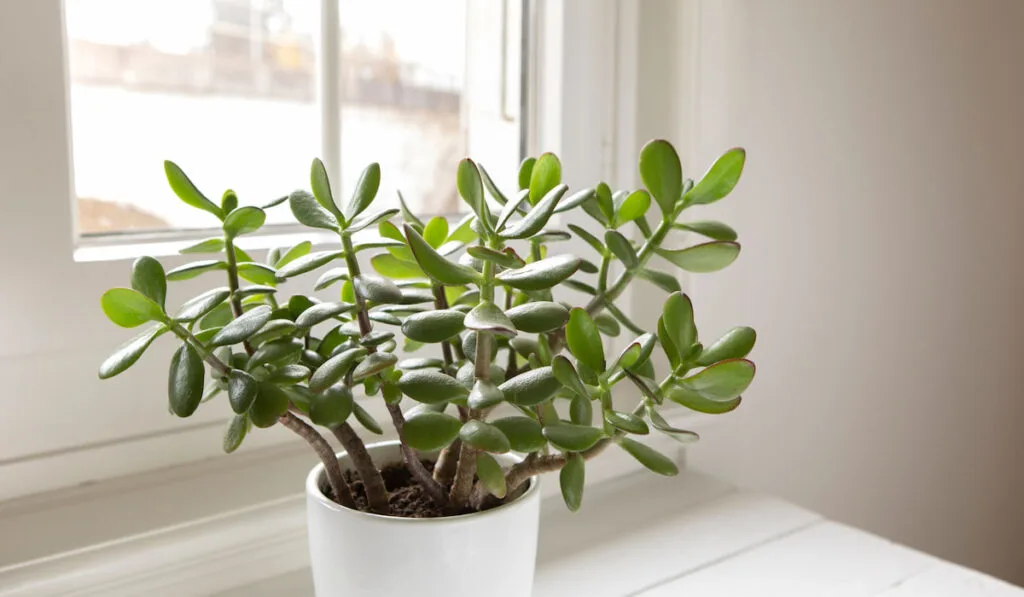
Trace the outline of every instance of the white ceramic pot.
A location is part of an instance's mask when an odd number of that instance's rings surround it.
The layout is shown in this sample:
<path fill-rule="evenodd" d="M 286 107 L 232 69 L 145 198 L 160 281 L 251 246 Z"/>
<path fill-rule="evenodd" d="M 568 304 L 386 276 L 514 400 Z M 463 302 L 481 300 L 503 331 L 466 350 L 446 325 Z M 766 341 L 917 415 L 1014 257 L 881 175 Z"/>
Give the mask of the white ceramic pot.
<path fill-rule="evenodd" d="M 528 490 L 513 502 L 483 512 L 444 518 L 420 519 L 389 517 L 348 509 L 328 499 L 319 488 L 324 466 L 320 463 L 310 472 L 306 483 L 308 527 L 313 578 L 317 597 L 391 596 L 446 597 L 523 597 L 531 594 L 538 536 L 540 496 L 538 479 L 534 477 Z M 402 461 L 399 443 L 391 440 L 366 446 L 378 467 Z M 352 467 L 346 453 L 338 453 L 343 471 Z M 496 456 L 506 466 L 518 461 L 514 456 Z"/>

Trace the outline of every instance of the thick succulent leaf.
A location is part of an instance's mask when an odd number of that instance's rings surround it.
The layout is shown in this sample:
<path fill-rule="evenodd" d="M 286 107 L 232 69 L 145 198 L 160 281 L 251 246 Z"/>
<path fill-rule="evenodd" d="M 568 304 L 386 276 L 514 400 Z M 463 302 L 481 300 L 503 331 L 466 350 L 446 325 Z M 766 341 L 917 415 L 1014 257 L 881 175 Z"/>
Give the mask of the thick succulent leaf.
<path fill-rule="evenodd" d="M 389 279 L 373 276 L 364 275 L 355 276 L 353 280 L 356 292 L 365 299 L 379 304 L 384 303 L 396 303 L 401 301 L 402 297 L 401 290 L 392 282 Z"/>
<path fill-rule="evenodd" d="M 266 215 L 264 211 L 258 207 L 247 206 L 234 210 L 225 217 L 222 228 L 228 237 L 232 238 L 257 231 L 265 223 Z"/>
<path fill-rule="evenodd" d="M 657 202 L 665 218 L 670 217 L 674 211 L 675 204 L 681 197 L 683 187 L 682 170 L 679 158 L 673 146 L 665 140 L 653 140 L 645 145 L 641 151 L 639 161 L 639 170 L 641 178 L 645 186 Z"/>
<path fill-rule="evenodd" d="M 452 262 L 442 256 L 430 246 L 416 230 L 407 224 L 403 227 L 411 249 L 419 265 L 430 278 L 442 284 L 453 285 L 476 283 L 480 278 L 480 274 L 475 270 L 469 267 Z"/>
<path fill-rule="evenodd" d="M 585 460 L 578 454 L 571 454 L 567 456 L 567 461 L 561 470 L 559 475 L 560 487 L 563 498 L 568 509 L 573 512 L 578 511 L 581 506 L 585 481 Z"/>
<path fill-rule="evenodd" d="M 383 430 L 380 425 L 372 415 L 367 411 L 356 401 L 353 405 L 353 414 L 358 422 L 366 429 L 372 433 L 379 435 L 383 435 Z"/>
<path fill-rule="evenodd" d="M 271 319 L 272 309 L 269 305 L 261 305 L 243 314 L 229 323 L 214 335 L 210 343 L 214 346 L 220 346 L 242 342 L 260 330 Z"/>
<path fill-rule="evenodd" d="M 721 222 L 715 221 L 697 221 L 685 223 L 677 223 L 672 226 L 675 228 L 685 230 L 699 234 L 715 240 L 728 241 L 735 241 L 738 237 L 737 232 L 729 226 Z"/>
<path fill-rule="evenodd" d="M 581 452 L 594 446 L 604 435 L 601 429 L 594 427 L 564 423 L 543 426 L 543 434 L 552 445 L 562 450 L 572 452 Z"/>
<path fill-rule="evenodd" d="M 323 163 L 319 158 L 315 158 L 312 163 L 310 176 L 311 182 L 311 188 L 316 200 L 323 208 L 337 217 L 339 221 L 343 221 L 342 215 L 333 196 L 327 172 Z"/>
<path fill-rule="evenodd" d="M 479 450 L 492 453 L 508 453 L 511 449 L 510 440 L 503 434 L 501 430 L 493 425 L 477 419 L 473 419 L 463 424 L 459 432 L 459 437 L 463 443 Z"/>
<path fill-rule="evenodd" d="M 533 157 L 528 157 L 523 159 L 519 167 L 517 175 L 518 188 L 521 190 L 529 190 L 530 182 L 532 175 L 532 171 L 537 159 Z"/>
<path fill-rule="evenodd" d="M 291 338 L 286 338 L 262 344 L 250 358 L 246 366 L 249 371 L 253 371 L 261 365 L 267 364 L 275 366 L 282 366 L 294 363 L 300 359 L 303 349 L 303 345 L 301 341 Z"/>
<path fill-rule="evenodd" d="M 681 386 L 671 386 L 666 390 L 665 395 L 670 400 L 695 411 L 707 414 L 720 414 L 730 412 L 738 407 L 742 400 L 741 396 L 726 400 L 714 400 L 701 395 L 697 392 Z"/>
<path fill-rule="evenodd" d="M 627 270 L 633 270 L 639 266 L 639 262 L 638 257 L 632 245 L 622 234 L 615 230 L 608 230 L 605 234 L 606 245 L 613 255 L 623 263 Z"/>
<path fill-rule="evenodd" d="M 273 266 L 278 269 L 292 262 L 301 257 L 310 254 L 312 246 L 311 241 L 306 240 L 298 243 L 291 247 L 271 263 Z"/>
<path fill-rule="evenodd" d="M 555 208 L 554 213 L 562 213 L 576 208 L 586 202 L 592 200 L 596 194 L 595 188 L 586 188 L 572 194 L 560 201 L 557 207 Z"/>
<path fill-rule="evenodd" d="M 165 317 L 162 308 L 154 301 L 136 290 L 125 288 L 113 288 L 105 292 L 101 298 L 101 308 L 110 320 L 119 326 L 129 328 L 136 327 L 149 321 L 162 321 Z"/>
<path fill-rule="evenodd" d="M 573 224 L 568 224 L 568 228 L 577 236 L 586 242 L 600 255 L 605 255 L 607 251 L 604 244 L 595 236 L 586 230 Z"/>
<path fill-rule="evenodd" d="M 739 243 L 728 241 L 713 241 L 678 250 L 656 249 L 658 254 L 675 265 L 687 271 L 695 273 L 707 273 L 720 270 L 731 264 L 739 256 L 740 248 Z"/>
<path fill-rule="evenodd" d="M 741 176 L 745 161 L 745 150 L 741 148 L 734 148 L 721 155 L 703 177 L 684 197 L 686 204 L 709 204 L 715 202 L 728 195 L 733 189 Z"/>
<path fill-rule="evenodd" d="M 271 285 L 277 283 L 277 272 L 273 267 L 263 264 L 254 262 L 238 263 L 237 269 L 239 276 L 248 281 L 256 284 Z"/>
<path fill-rule="evenodd" d="M 430 403 L 446 402 L 460 398 L 465 398 L 470 392 L 454 378 L 438 371 L 423 369 L 404 371 L 398 382 L 399 387 L 405 395 L 419 402 Z"/>
<path fill-rule="evenodd" d="M 525 261 L 516 254 L 514 250 L 509 247 L 503 251 L 499 251 L 478 245 L 467 248 L 467 254 L 476 259 L 493 262 L 501 267 L 515 269 L 525 266 Z"/>
<path fill-rule="evenodd" d="M 478 221 L 483 225 L 485 229 L 490 230 L 490 212 L 484 197 L 483 187 L 480 173 L 476 165 L 472 160 L 465 158 L 459 162 L 457 173 L 457 187 L 460 195 L 478 217 Z"/>
<path fill-rule="evenodd" d="M 544 290 L 552 287 L 567 279 L 578 270 L 581 260 L 577 257 L 565 254 L 546 258 L 529 264 L 519 269 L 512 269 L 503 271 L 496 276 L 497 280 L 507 285 L 520 290 Z"/>
<path fill-rule="evenodd" d="M 400 190 L 395 192 L 398 197 L 403 221 L 414 228 L 421 233 L 425 227 L 423 222 L 409 209 Z"/>
<path fill-rule="evenodd" d="M 351 222 L 359 215 L 366 210 L 375 198 L 379 188 L 381 173 L 379 163 L 371 163 L 364 169 L 356 183 L 355 189 L 352 197 L 346 206 L 344 212 L 344 216 L 347 222 Z"/>
<path fill-rule="evenodd" d="M 171 412 L 180 417 L 187 417 L 192 415 L 200 403 L 204 392 L 204 384 L 205 368 L 202 358 L 196 349 L 189 343 L 183 343 L 172 357 L 169 374 L 168 389 L 169 403 Z"/>
<path fill-rule="evenodd" d="M 236 209 L 239 203 L 237 195 L 233 190 L 229 189 L 223 193 L 220 204 L 222 210 L 222 214 L 226 215 Z"/>
<path fill-rule="evenodd" d="M 296 333 L 298 329 L 294 322 L 288 319 L 280 318 L 282 319 L 272 319 L 265 324 L 258 332 L 248 338 L 251 344 L 257 345 Z"/>
<path fill-rule="evenodd" d="M 312 422 L 318 425 L 329 427 L 340 425 L 345 422 L 353 411 L 354 402 L 353 395 L 350 389 L 343 385 L 334 385 L 322 393 L 313 394 L 310 399 L 309 415 Z"/>
<path fill-rule="evenodd" d="M 638 416 L 631 413 L 625 413 L 609 410 L 603 412 L 603 419 L 609 424 L 618 429 L 628 433 L 642 435 L 649 434 L 650 430 L 646 422 Z"/>
<path fill-rule="evenodd" d="M 475 214 L 466 214 L 450 233 L 447 239 L 448 242 L 469 243 L 473 241 L 477 238 L 477 234 L 472 230 L 472 225 L 476 218 Z"/>
<path fill-rule="evenodd" d="M 529 333 L 542 333 L 558 329 L 565 325 L 569 318 L 569 311 L 561 304 L 549 301 L 534 301 L 509 309 L 506 314 L 517 330 Z"/>
<path fill-rule="evenodd" d="M 443 341 L 459 333 L 465 328 L 464 324 L 465 314 L 456 310 L 449 309 L 429 311 L 412 315 L 406 318 L 402 325 L 403 334 L 416 341 L 431 343 Z"/>
<path fill-rule="evenodd" d="M 215 260 L 203 260 L 186 264 L 172 269 L 167 272 L 166 277 L 167 281 L 179 281 L 194 278 L 206 272 L 222 270 L 226 270 L 228 266 L 226 262 Z"/>
<path fill-rule="evenodd" d="M 505 203 L 500 213 L 495 225 L 495 231 L 501 231 L 504 229 L 512 215 L 518 212 L 524 204 L 529 205 L 528 200 L 529 190 L 524 190 L 519 193 L 512 199 Z"/>
<path fill-rule="evenodd" d="M 606 183 L 600 182 L 595 189 L 595 196 L 591 199 L 584 202 L 581 206 L 585 212 L 604 226 L 609 227 L 609 219 L 606 213 L 614 212 L 614 205 L 610 188 Z"/>
<path fill-rule="evenodd" d="M 549 400 L 562 386 L 554 375 L 550 366 L 545 366 L 522 373 L 502 383 L 499 388 L 508 402 L 522 406 L 532 406 Z"/>
<path fill-rule="evenodd" d="M 724 334 L 711 345 L 703 350 L 697 360 L 697 364 L 701 366 L 708 366 L 714 363 L 728 359 L 735 359 L 747 356 L 754 346 L 756 341 L 756 331 L 752 328 L 743 326 L 733 328 Z"/>
<path fill-rule="evenodd" d="M 459 419 L 439 412 L 424 411 L 408 418 L 403 428 L 402 437 L 404 443 L 416 450 L 424 452 L 432 452 L 443 448 L 451 443 L 459 434 L 462 424 Z"/>
<path fill-rule="evenodd" d="M 134 261 L 131 272 L 131 287 L 156 303 L 162 308 L 164 307 L 167 289 L 165 272 L 160 262 L 151 257 L 143 256 Z"/>
<path fill-rule="evenodd" d="M 349 273 L 347 267 L 337 267 L 326 271 L 319 277 L 314 287 L 315 290 L 322 290 L 340 281 L 344 281 L 349 279 Z"/>
<path fill-rule="evenodd" d="M 372 213 L 364 213 L 352 220 L 349 224 L 346 230 L 350 233 L 354 233 L 374 225 L 378 225 L 395 216 L 401 211 L 397 208 L 391 208 L 380 212 Z M 392 240 L 398 240 L 404 243 L 404 239 L 400 237 Z"/>
<path fill-rule="evenodd" d="M 352 303 L 336 302 L 325 302 L 313 305 L 302 312 L 295 320 L 296 325 L 301 328 L 310 328 L 322 322 L 351 310 L 356 306 Z"/>
<path fill-rule="evenodd" d="M 612 337 L 617 337 L 621 332 L 621 327 L 617 320 L 613 316 L 608 313 L 603 312 L 597 314 L 594 318 L 594 322 L 601 334 Z"/>
<path fill-rule="evenodd" d="M 413 358 L 400 361 L 397 365 L 398 369 L 405 370 L 423 369 L 427 368 L 432 369 L 440 369 L 444 367 L 444 363 L 442 359 L 425 357 L 423 358 Z"/>
<path fill-rule="evenodd" d="M 191 206 L 208 212 L 220 218 L 222 217 L 222 209 L 204 196 L 185 174 L 181 168 L 171 161 L 164 161 L 164 168 L 167 179 L 172 190 L 182 201 Z"/>
<path fill-rule="evenodd" d="M 321 392 L 341 380 L 348 372 L 356 360 L 364 356 L 368 353 L 367 349 L 362 347 L 355 347 L 341 352 L 326 360 L 312 375 L 309 382 L 309 389 L 314 392 Z"/>
<path fill-rule="evenodd" d="M 566 231 L 555 229 L 545 228 L 529 239 L 531 243 L 535 243 L 544 244 L 553 242 L 566 241 L 571 239 L 572 235 Z"/>
<path fill-rule="evenodd" d="M 333 213 L 323 208 L 311 193 L 298 189 L 289 195 L 289 206 L 296 220 L 306 226 L 336 231 L 339 229 L 339 221 Z"/>
<path fill-rule="evenodd" d="M 273 383 L 261 382 L 256 398 L 248 412 L 250 419 L 255 427 L 266 428 L 274 425 L 287 410 L 289 402 L 289 395 Z"/>
<path fill-rule="evenodd" d="M 558 185 L 546 193 L 543 197 L 522 219 L 505 229 L 500 235 L 505 239 L 522 239 L 531 237 L 541 230 L 547 223 L 561 199 L 569 188 L 565 185 Z"/>
<path fill-rule="evenodd" d="M 652 426 L 658 431 L 682 443 L 691 443 L 699 440 L 699 436 L 696 432 L 681 429 L 671 426 L 657 411 L 653 406 L 647 405 L 645 409 L 647 416 L 650 421 Z"/>
<path fill-rule="evenodd" d="M 493 180 L 482 164 L 477 163 L 477 166 L 484 186 L 492 197 L 503 206 L 508 204 L 508 198 L 501 191 L 493 181 Z"/>
<path fill-rule="evenodd" d="M 755 367 L 752 361 L 744 359 L 729 359 L 710 366 L 698 373 L 679 381 L 680 386 L 698 393 L 707 398 L 720 401 L 729 400 L 739 396 L 751 383 L 755 374 Z"/>
<path fill-rule="evenodd" d="M 214 237 L 199 242 L 180 250 L 179 253 L 184 254 L 218 253 L 224 250 L 225 246 L 224 238 L 218 237 Z"/>
<path fill-rule="evenodd" d="M 535 205 L 553 189 L 561 183 L 561 164 L 557 156 L 551 153 L 543 153 L 531 167 L 529 187 L 529 202 Z"/>
<path fill-rule="evenodd" d="M 224 436 L 222 442 L 222 447 L 225 453 L 232 453 L 239 448 L 252 425 L 248 415 L 234 415 L 225 430 Z"/>
<path fill-rule="evenodd" d="M 553 374 L 560 384 L 575 394 L 581 396 L 586 397 L 589 401 L 589 394 L 586 389 L 575 368 L 566 356 L 558 355 L 553 358 L 551 367 Z"/>
<path fill-rule="evenodd" d="M 439 248 L 446 241 L 448 233 L 448 225 L 447 220 L 443 217 L 435 216 L 428 221 L 424 229 L 423 238 L 435 249 Z"/>
<path fill-rule="evenodd" d="M 676 277 L 666 273 L 647 268 L 640 268 L 636 273 L 639 278 L 649 281 L 667 292 L 678 292 L 682 289 L 679 281 Z"/>
<path fill-rule="evenodd" d="M 477 455 L 477 475 L 483 487 L 492 495 L 500 499 L 506 496 L 507 489 L 504 471 L 499 463 L 489 454 L 484 452 Z"/>
<path fill-rule="evenodd" d="M 168 331 L 167 327 L 161 323 L 149 328 L 120 346 L 100 365 L 98 374 L 100 379 L 108 379 L 126 370 L 136 362 L 157 337 Z"/>
<path fill-rule="evenodd" d="M 375 352 L 367 356 L 356 368 L 353 373 L 353 381 L 358 382 L 362 381 L 393 366 L 399 358 L 395 355 L 387 352 Z"/>
<path fill-rule="evenodd" d="M 547 440 L 543 436 L 541 424 L 533 419 L 521 416 L 510 416 L 497 419 L 490 423 L 497 428 L 508 438 L 512 451 L 527 453 L 540 450 L 547 444 Z"/>
<path fill-rule="evenodd" d="M 256 398 L 259 388 L 259 382 L 249 374 L 239 369 L 233 369 L 228 376 L 228 396 L 230 405 L 233 411 L 238 414 L 244 414 L 249 410 Z"/>
<path fill-rule="evenodd" d="M 623 437 L 616 442 L 628 453 L 644 466 L 655 473 L 666 476 L 673 476 L 678 474 L 679 470 L 677 465 L 674 461 L 646 445 L 638 442 L 627 437 Z"/>
<path fill-rule="evenodd" d="M 402 288 L 402 298 L 399 304 L 402 305 L 413 305 L 425 303 L 432 303 L 434 300 L 434 296 L 430 291 L 414 288 Z"/>
<path fill-rule="evenodd" d="M 672 293 L 664 303 L 662 318 L 666 332 L 676 353 L 681 357 L 686 354 L 697 340 L 697 331 L 694 321 L 694 313 L 692 303 L 687 295 L 680 293 Z"/>
<path fill-rule="evenodd" d="M 463 322 L 466 329 L 478 331 L 491 332 L 498 335 L 510 337 L 517 334 L 515 326 L 499 306 L 489 301 L 483 301 L 467 313 Z"/>
<path fill-rule="evenodd" d="M 570 404 L 570 419 L 573 424 L 589 426 L 593 424 L 593 408 L 592 403 L 589 397 L 577 394 L 572 397 Z"/>
<path fill-rule="evenodd" d="M 495 384 L 489 380 L 477 379 L 467 398 L 467 403 L 470 408 L 477 409 L 483 409 L 500 403 L 504 401 L 504 396 Z"/>
<path fill-rule="evenodd" d="M 606 367 L 604 358 L 603 345 L 600 332 L 594 321 L 584 309 L 577 307 L 570 310 L 570 317 L 566 327 L 566 341 L 570 351 L 581 362 L 594 371 L 604 371 Z"/>
<path fill-rule="evenodd" d="M 643 217 L 649 208 L 651 201 L 650 196 L 647 191 L 642 190 L 638 190 L 624 197 L 615 207 L 614 223 L 616 228 L 626 223 L 637 219 Z"/>
<path fill-rule="evenodd" d="M 673 335 L 669 333 L 664 321 L 664 316 L 659 317 L 657 328 L 657 335 L 660 343 L 673 369 L 681 363 L 681 355 L 675 345 Z"/>
<path fill-rule="evenodd" d="M 393 255 L 384 253 L 373 256 L 370 261 L 372 266 L 378 273 L 391 279 L 421 279 L 427 277 L 417 263 L 402 260 L 395 257 Z"/>
<path fill-rule="evenodd" d="M 314 270 L 334 260 L 343 258 L 345 254 L 343 250 L 332 250 L 330 251 L 319 251 L 302 256 L 288 263 L 277 271 L 277 277 L 283 280 Z"/>
<path fill-rule="evenodd" d="M 237 296 L 242 299 L 247 299 L 250 297 L 254 297 L 258 295 L 264 295 L 275 294 L 277 291 L 276 287 L 264 285 L 255 285 L 251 286 L 243 287 L 237 291 Z"/>

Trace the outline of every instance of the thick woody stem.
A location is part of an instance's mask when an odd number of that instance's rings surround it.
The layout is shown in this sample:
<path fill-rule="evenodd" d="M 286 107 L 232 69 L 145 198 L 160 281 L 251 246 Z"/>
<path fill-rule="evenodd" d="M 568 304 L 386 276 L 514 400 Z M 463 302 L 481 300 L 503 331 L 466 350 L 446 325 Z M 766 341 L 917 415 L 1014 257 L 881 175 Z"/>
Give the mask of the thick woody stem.
<path fill-rule="evenodd" d="M 460 451 L 456 475 L 449 495 L 453 508 L 460 509 L 467 505 L 472 488 L 476 469 L 477 451 L 463 442 Z"/>
<path fill-rule="evenodd" d="M 329 443 L 312 427 L 290 412 L 287 412 L 279 417 L 279 421 L 286 427 L 304 439 L 314 450 L 324 465 L 327 478 L 336 499 L 340 504 L 352 509 L 357 508 L 349 487 L 345 481 L 337 458 Z"/>
<path fill-rule="evenodd" d="M 523 483 L 531 477 L 540 474 L 560 470 L 567 462 L 566 455 L 536 455 L 533 459 L 529 457 L 522 462 L 512 467 L 506 476 L 506 486 L 509 494 L 515 491 Z M 601 440 L 591 448 L 581 453 L 584 459 L 589 459 L 599 455 L 612 441 L 609 437 Z"/>
<path fill-rule="evenodd" d="M 405 420 L 398 404 L 388 404 L 387 407 L 395 427 L 398 432 L 401 443 L 401 450 L 407 467 L 413 477 L 437 506 L 444 508 L 448 503 L 448 497 L 440 483 L 436 481 L 420 460 L 416 451 L 406 444 L 404 440 L 404 426 Z"/>
<path fill-rule="evenodd" d="M 442 450 L 435 465 L 433 476 L 435 480 L 443 485 L 447 485 L 453 482 L 456 472 L 458 461 L 458 456 L 462 445 L 461 440 L 456 439 L 452 444 Z"/>
<path fill-rule="evenodd" d="M 364 444 L 351 426 L 347 422 L 330 429 L 345 449 L 361 479 L 366 493 L 370 511 L 380 514 L 390 514 L 389 496 L 381 475 L 374 463 Z"/>

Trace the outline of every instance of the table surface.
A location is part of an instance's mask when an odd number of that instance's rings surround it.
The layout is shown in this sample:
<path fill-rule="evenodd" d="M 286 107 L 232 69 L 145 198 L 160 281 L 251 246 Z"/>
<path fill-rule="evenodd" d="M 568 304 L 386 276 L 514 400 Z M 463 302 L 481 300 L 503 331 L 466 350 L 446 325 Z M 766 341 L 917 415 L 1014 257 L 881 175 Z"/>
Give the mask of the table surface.
<path fill-rule="evenodd" d="M 642 473 L 587 489 L 582 510 L 571 515 L 557 499 L 546 499 L 542 509 L 541 536 L 533 597 L 600 596 L 670 597 L 679 595 L 709 597 L 777 596 L 898 597 L 1024 597 L 1023 589 L 823 517 L 774 497 L 738 489 L 712 477 L 687 470 L 677 478 L 663 479 Z M 307 569 L 254 585 L 229 591 L 217 597 L 253 597 L 314 594 Z"/>

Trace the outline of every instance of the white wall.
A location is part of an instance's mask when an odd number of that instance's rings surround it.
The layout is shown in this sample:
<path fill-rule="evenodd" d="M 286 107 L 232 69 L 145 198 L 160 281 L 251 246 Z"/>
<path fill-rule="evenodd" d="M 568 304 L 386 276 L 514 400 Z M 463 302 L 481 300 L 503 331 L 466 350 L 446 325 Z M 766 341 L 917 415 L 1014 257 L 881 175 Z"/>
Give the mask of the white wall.
<path fill-rule="evenodd" d="M 1017 0 L 770 0 L 643 2 L 645 35 L 640 137 L 662 135 L 694 148 L 689 174 L 700 174 L 718 153 L 736 144 L 748 148 L 748 168 L 735 194 L 699 216 L 723 219 L 738 228 L 744 248 L 738 263 L 722 273 L 689 278 L 705 342 L 737 323 L 758 327 L 758 377 L 739 411 L 721 419 L 692 452 L 694 466 L 783 496 L 842 520 L 1019 583 L 1024 583 L 1024 395 L 1020 385 L 1024 346 L 1024 233 L 1024 3 Z M 696 125 L 689 126 L 686 95 L 679 94 L 696 62 Z M 639 312 L 660 307 L 661 297 L 638 292 Z M 687 36 L 686 16 L 696 14 L 696 37 Z M 663 67 L 674 73 L 669 81 L 655 76 Z"/>

